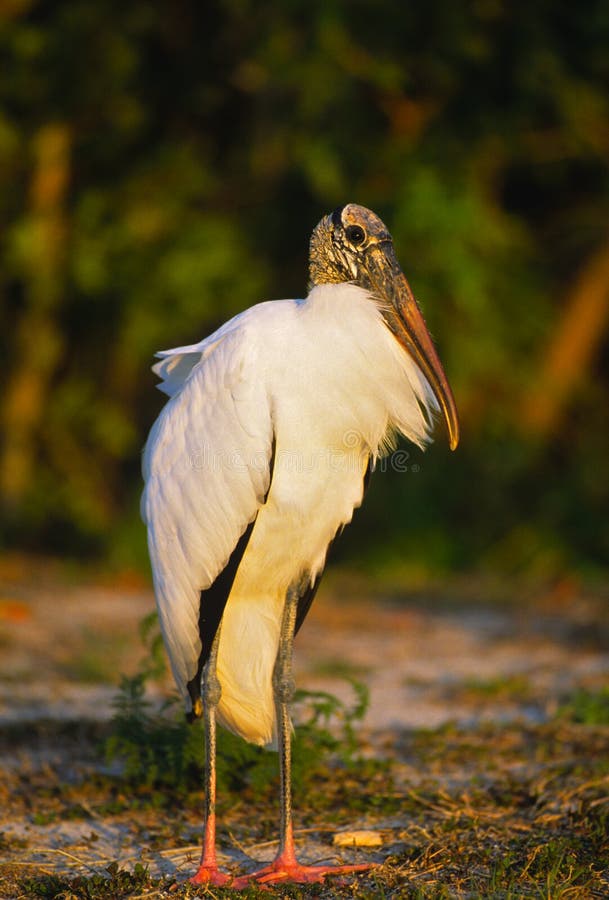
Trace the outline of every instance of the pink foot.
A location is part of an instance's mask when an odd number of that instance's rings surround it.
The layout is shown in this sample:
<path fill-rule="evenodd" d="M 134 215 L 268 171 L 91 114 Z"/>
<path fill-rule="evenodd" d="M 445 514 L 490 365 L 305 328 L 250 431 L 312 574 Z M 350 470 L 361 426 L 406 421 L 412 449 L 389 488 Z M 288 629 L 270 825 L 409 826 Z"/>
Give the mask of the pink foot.
<path fill-rule="evenodd" d="M 213 865 L 201 864 L 193 877 L 188 880 L 193 884 L 208 884 L 215 887 L 220 887 L 228 885 L 233 881 L 232 877 L 221 871 L 217 866 Z"/>
<path fill-rule="evenodd" d="M 374 863 L 355 865 L 345 865 L 333 866 L 329 865 L 309 866 L 302 865 L 296 861 L 279 857 L 270 864 L 250 874 L 234 879 L 231 886 L 235 889 L 242 889 L 254 882 L 260 885 L 271 885 L 279 882 L 310 883 L 322 882 L 326 876 L 340 875 L 366 871 L 374 867 Z"/>

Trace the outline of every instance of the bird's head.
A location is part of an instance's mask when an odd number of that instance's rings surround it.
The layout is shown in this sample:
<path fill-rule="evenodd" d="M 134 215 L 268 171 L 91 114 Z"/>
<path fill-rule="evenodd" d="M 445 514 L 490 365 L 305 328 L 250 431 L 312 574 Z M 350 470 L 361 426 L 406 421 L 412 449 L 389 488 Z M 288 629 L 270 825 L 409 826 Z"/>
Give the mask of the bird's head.
<path fill-rule="evenodd" d="M 431 387 L 445 418 L 451 449 L 456 449 L 459 439 L 459 421 L 452 392 L 422 315 L 396 257 L 391 236 L 381 219 L 369 209 L 355 204 L 347 204 L 322 219 L 313 232 L 310 244 L 310 285 L 353 283 L 370 292 L 379 304 L 385 322 L 396 338 L 416 363 Z"/>

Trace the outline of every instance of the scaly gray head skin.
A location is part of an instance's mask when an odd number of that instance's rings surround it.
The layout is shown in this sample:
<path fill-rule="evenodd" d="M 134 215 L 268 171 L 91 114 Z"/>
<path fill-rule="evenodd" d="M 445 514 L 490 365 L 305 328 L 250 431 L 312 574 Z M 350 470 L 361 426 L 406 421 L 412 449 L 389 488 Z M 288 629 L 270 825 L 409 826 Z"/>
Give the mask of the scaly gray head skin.
<path fill-rule="evenodd" d="M 446 421 L 451 449 L 456 449 L 459 439 L 459 422 L 453 395 L 421 313 L 395 255 L 392 238 L 381 219 L 369 209 L 355 204 L 347 204 L 322 219 L 312 233 L 310 244 L 310 287 L 323 284 L 353 283 L 367 290 L 379 301 L 385 322 L 397 339 L 416 362 L 432 388 Z"/>

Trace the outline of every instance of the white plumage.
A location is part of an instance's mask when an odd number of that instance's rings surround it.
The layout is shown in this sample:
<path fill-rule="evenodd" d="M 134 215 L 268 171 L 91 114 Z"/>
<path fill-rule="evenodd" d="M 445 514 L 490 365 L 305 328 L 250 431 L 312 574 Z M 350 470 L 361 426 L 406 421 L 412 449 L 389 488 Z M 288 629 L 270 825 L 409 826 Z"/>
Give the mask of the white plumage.
<path fill-rule="evenodd" d="M 218 675 L 222 688 L 218 721 L 249 741 L 264 745 L 274 741 L 274 709 L 271 676 L 276 655 L 283 605 L 288 585 L 305 572 L 313 581 L 324 566 L 328 544 L 362 501 L 363 477 L 369 462 L 385 451 L 398 431 L 422 447 L 429 438 L 431 416 L 439 409 L 433 392 L 416 364 L 387 328 L 376 300 L 365 290 L 353 284 L 323 284 L 314 288 L 305 300 L 265 302 L 242 313 L 199 344 L 160 353 L 161 361 L 154 367 L 170 399 L 153 428 L 144 453 L 145 492 L 141 509 L 148 526 L 150 552 L 161 624 L 176 681 L 182 692 L 196 673 L 201 646 L 198 630 L 200 592 L 214 582 L 248 524 L 258 516 L 224 612 L 218 657 Z M 272 483 L 270 467 L 274 444 Z"/>

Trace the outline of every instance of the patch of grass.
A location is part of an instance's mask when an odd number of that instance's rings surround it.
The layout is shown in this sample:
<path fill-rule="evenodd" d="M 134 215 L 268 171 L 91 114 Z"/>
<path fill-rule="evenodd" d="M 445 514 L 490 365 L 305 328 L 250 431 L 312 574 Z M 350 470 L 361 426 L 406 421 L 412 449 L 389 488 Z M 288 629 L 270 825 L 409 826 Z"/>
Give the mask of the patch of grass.
<path fill-rule="evenodd" d="M 120 900 L 131 897 L 154 884 L 149 876 L 147 867 L 137 863 L 131 873 L 121 867 L 114 861 L 106 867 L 105 873 L 88 876 L 64 877 L 51 875 L 40 878 L 28 878 L 22 880 L 21 885 L 27 896 L 47 900 L 99 900 Z"/>
<path fill-rule="evenodd" d="M 609 687 L 602 687 L 597 690 L 589 690 L 581 688 L 575 691 L 569 699 L 563 703 L 558 712 L 559 716 L 572 722 L 595 726 L 604 726 L 609 725 Z"/>
<path fill-rule="evenodd" d="M 460 686 L 466 699 L 470 698 L 484 700 L 506 701 L 515 698 L 520 700 L 530 697 L 533 693 L 531 684 L 526 677 L 519 675 L 512 675 L 486 679 L 468 679 Z"/>
<path fill-rule="evenodd" d="M 312 670 L 313 674 L 319 677 L 343 679 L 352 682 L 363 677 L 368 674 L 371 670 L 369 666 L 355 664 L 347 660 L 332 658 L 327 658 L 318 662 Z"/>

